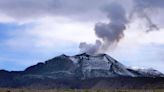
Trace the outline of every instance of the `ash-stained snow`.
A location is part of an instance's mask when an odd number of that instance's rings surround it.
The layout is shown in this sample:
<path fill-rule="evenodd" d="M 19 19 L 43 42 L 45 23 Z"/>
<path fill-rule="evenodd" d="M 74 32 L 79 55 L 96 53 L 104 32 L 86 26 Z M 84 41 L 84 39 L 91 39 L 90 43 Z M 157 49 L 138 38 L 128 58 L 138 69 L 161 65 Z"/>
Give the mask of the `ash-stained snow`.
<path fill-rule="evenodd" d="M 63 55 L 60 57 L 66 58 L 71 61 L 73 62 L 74 66 L 75 67 L 67 71 L 63 71 L 55 72 L 55 74 L 60 75 L 66 74 L 64 75 L 70 77 L 71 77 L 75 76 L 82 79 L 90 78 L 101 77 L 118 77 L 122 76 L 135 77 L 149 77 L 160 76 L 160 78 L 163 74 L 155 70 L 151 69 L 132 69 L 128 68 L 119 62 L 108 55 L 106 54 L 91 55 L 84 53 L 82 54 L 77 55 L 73 56 L 69 56 Z"/>
<path fill-rule="evenodd" d="M 134 77 L 135 75 L 133 74 L 129 71 L 128 71 L 126 67 L 111 57 L 105 54 L 101 54 L 95 55 L 92 56 L 85 53 L 83 54 L 77 55 L 73 57 L 71 57 L 71 60 L 77 64 L 82 64 L 77 66 L 81 66 L 84 76 L 91 77 L 91 76 L 98 77 L 106 77 L 121 76 L 129 76 Z"/>
<path fill-rule="evenodd" d="M 141 67 L 130 67 L 128 68 L 134 70 L 139 73 L 143 76 L 146 77 L 164 77 L 164 74 L 163 74 L 160 72 L 152 68 L 148 68 L 148 69 Z"/>
<path fill-rule="evenodd" d="M 80 59 L 78 59 L 74 57 L 70 56 L 69 59 L 72 60 L 74 64 L 77 64 L 79 60 Z"/>

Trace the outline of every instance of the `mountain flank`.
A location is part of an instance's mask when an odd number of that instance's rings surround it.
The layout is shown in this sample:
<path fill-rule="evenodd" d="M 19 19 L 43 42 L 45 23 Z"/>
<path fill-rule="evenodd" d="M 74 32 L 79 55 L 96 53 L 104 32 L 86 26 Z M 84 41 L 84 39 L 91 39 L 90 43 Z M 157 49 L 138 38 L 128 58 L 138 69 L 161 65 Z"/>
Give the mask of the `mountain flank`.
<path fill-rule="evenodd" d="M 88 88 L 109 88 L 113 89 L 118 88 L 142 88 L 140 89 L 149 88 L 164 88 L 164 75 L 160 72 L 156 70 L 152 69 L 136 69 L 136 70 L 128 68 L 119 62 L 108 55 L 106 54 L 91 55 L 84 53 L 73 56 L 61 55 L 54 58 L 46 61 L 43 63 L 39 63 L 35 65 L 31 66 L 27 68 L 23 71 L 11 71 L 11 72 L 3 70 L 0 70 L 0 87 L 23 88 L 21 87 L 34 88 L 73 88 L 77 89 Z"/>

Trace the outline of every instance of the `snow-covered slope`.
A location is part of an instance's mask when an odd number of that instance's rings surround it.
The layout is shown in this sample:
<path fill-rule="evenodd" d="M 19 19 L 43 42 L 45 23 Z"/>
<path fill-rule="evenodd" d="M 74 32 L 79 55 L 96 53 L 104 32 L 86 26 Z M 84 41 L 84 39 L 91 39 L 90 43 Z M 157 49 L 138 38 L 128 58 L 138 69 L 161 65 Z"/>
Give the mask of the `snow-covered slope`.
<path fill-rule="evenodd" d="M 82 54 L 78 55 L 77 55 L 70 58 L 73 62 L 77 62 L 75 64 L 79 67 L 80 67 L 82 71 L 81 71 L 84 78 L 102 77 L 112 77 L 125 76 L 129 76 L 133 77 L 137 75 L 135 75 L 129 71 L 128 71 L 126 67 L 117 61 L 106 54 L 100 54 L 93 56 L 89 55 L 85 53 Z"/>
<path fill-rule="evenodd" d="M 46 88 L 77 88 L 75 89 L 82 88 L 86 89 L 91 88 L 121 88 L 128 89 L 137 88 L 135 89 L 142 88 L 153 88 L 151 87 L 159 88 L 163 88 L 164 81 L 164 77 L 163 74 L 156 70 L 152 69 L 134 69 L 128 68 L 117 61 L 108 55 L 106 54 L 93 55 L 89 55 L 85 53 L 73 56 L 61 55 L 47 61 L 43 63 L 39 63 L 35 65 L 29 67 L 23 71 L 10 71 L 0 70 L 0 87 L 18 87 L 25 88 L 23 87 L 31 88 L 29 87 L 35 88 L 39 87 Z"/>
<path fill-rule="evenodd" d="M 63 55 L 59 56 L 47 61 L 44 63 L 40 63 L 36 65 L 30 67 L 25 70 L 25 73 L 27 73 L 27 75 L 36 75 L 40 77 L 46 77 L 55 79 L 60 78 L 72 78 L 85 79 L 89 78 L 106 77 L 146 77 L 162 77 L 163 75 L 163 74 L 157 71 L 152 69 L 144 70 L 139 69 L 135 70 L 136 69 L 130 69 L 125 66 L 114 59 L 108 55 L 107 54 L 89 55 L 85 53 L 81 54 L 80 54 L 73 56 L 69 56 Z"/>
<path fill-rule="evenodd" d="M 148 77 L 164 77 L 164 74 L 163 74 L 160 72 L 152 68 L 144 69 L 146 68 L 130 68 L 137 72 L 143 76 Z"/>

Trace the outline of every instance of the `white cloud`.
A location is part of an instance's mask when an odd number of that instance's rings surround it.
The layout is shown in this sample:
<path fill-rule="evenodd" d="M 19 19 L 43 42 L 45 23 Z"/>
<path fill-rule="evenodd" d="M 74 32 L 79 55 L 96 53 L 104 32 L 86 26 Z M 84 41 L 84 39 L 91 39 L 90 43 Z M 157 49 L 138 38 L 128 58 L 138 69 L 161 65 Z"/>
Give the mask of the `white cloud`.
<path fill-rule="evenodd" d="M 1 59 L 0 60 L 0 65 L 3 69 L 7 67 L 2 64 L 5 64 L 11 63 L 8 68 L 15 70 L 18 68 L 10 67 L 12 64 L 16 64 L 19 66 L 23 66 L 17 70 L 30 66 L 37 63 L 38 62 L 42 62 L 55 56 L 61 54 L 66 54 L 73 55 L 80 52 L 79 51 L 78 46 L 81 41 L 86 41 L 90 43 L 95 42 L 93 41 L 97 38 L 94 34 L 93 28 L 95 23 L 91 22 L 82 22 L 73 20 L 63 17 L 47 17 L 49 16 L 42 18 L 38 18 L 38 19 L 26 22 L 20 22 L 18 21 L 13 23 L 16 23 L 21 26 L 22 25 L 27 25 L 27 27 L 15 29 L 8 31 L 7 34 L 10 37 L 3 39 L 3 40 L 0 46 L 1 46 L 4 52 L 3 58 Z"/>
<path fill-rule="evenodd" d="M 7 16 L 3 14 L 0 14 L 0 23 L 4 23 L 13 22 L 16 20 L 14 18 Z"/>
<path fill-rule="evenodd" d="M 11 48 L 22 49 L 32 48 L 47 49 L 54 49 L 62 46 L 63 45 L 78 44 L 82 41 L 86 41 L 90 43 L 94 42 L 94 41 L 96 38 L 95 34 L 94 36 L 93 25 L 94 23 L 87 22 L 89 23 L 74 21 L 73 21 L 69 19 L 61 17 L 47 17 L 40 19 L 33 22 L 34 26 L 30 28 L 27 28 L 23 30 L 18 30 L 10 32 L 11 38 L 6 41 L 6 44 L 10 46 Z"/>

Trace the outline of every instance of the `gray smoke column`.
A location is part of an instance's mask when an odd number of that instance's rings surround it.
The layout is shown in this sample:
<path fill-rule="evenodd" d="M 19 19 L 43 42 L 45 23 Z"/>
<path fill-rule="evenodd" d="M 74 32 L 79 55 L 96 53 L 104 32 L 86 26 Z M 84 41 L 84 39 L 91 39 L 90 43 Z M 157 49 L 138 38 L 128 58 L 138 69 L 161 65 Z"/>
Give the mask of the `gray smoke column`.
<path fill-rule="evenodd" d="M 96 40 L 95 44 L 88 44 L 85 42 L 80 43 L 79 48 L 82 50 L 80 51 L 84 53 L 85 52 L 89 54 L 94 54 L 98 53 L 98 52 L 101 48 L 102 44 L 101 41 L 97 40 Z"/>
<path fill-rule="evenodd" d="M 159 29 L 157 25 L 154 23 L 153 22 L 150 16 L 149 12 L 151 12 L 151 13 L 158 10 L 158 9 L 163 8 L 164 8 L 164 0 L 134 0 L 134 7 L 133 8 L 135 9 L 133 9 L 130 17 L 133 17 L 134 15 L 138 15 L 138 17 L 146 20 L 147 24 L 148 30 L 145 31 L 149 32 L 151 31 L 158 30 Z"/>
<path fill-rule="evenodd" d="M 97 37 L 101 39 L 101 41 L 99 40 L 97 40 L 95 44 L 88 44 L 84 42 L 79 44 L 81 45 L 79 46 L 82 52 L 85 52 L 89 54 L 95 54 L 99 53 L 104 52 L 111 46 L 118 43 L 120 40 L 120 39 L 124 37 L 124 30 L 126 29 L 126 25 L 128 22 L 126 15 L 125 9 L 119 4 L 117 3 L 111 3 L 107 8 L 106 6 L 104 10 L 107 14 L 107 18 L 108 18 L 110 22 L 108 23 L 104 23 L 100 22 L 95 25 L 95 35 L 96 33 Z"/>
<path fill-rule="evenodd" d="M 145 32 L 147 33 L 159 29 L 157 25 L 153 22 L 151 18 L 152 12 L 156 11 L 159 9 L 163 9 L 164 7 L 164 0 L 132 0 L 133 2 L 133 4 L 132 11 L 126 12 L 124 8 L 124 7 L 116 2 L 112 3 L 107 7 L 106 6 L 104 10 L 107 15 L 108 20 L 109 18 L 109 23 L 104 23 L 100 22 L 96 23 L 94 30 L 96 35 L 99 39 L 100 40 L 97 40 L 95 44 L 88 44 L 84 42 L 79 45 L 81 46 L 79 46 L 82 52 L 85 52 L 89 54 L 93 54 L 102 53 L 106 52 L 109 48 L 115 46 L 124 36 L 124 32 L 126 29 L 126 25 L 127 25 L 134 19 L 132 18 L 138 19 L 138 18 L 145 22 L 146 19 L 146 27 L 148 28 Z M 126 5 L 125 6 L 126 8 Z"/>
<path fill-rule="evenodd" d="M 138 16 L 138 18 L 145 20 L 146 20 L 147 25 L 146 25 L 148 29 L 147 28 L 146 32 L 155 31 L 153 30 L 158 30 L 159 29 L 157 25 L 153 23 L 153 22 L 146 12 L 147 11 L 145 11 L 142 9 L 136 7 L 131 14 L 130 17 L 131 18 L 136 15 Z"/>

